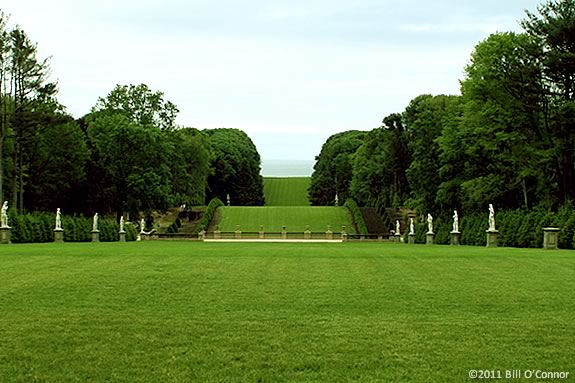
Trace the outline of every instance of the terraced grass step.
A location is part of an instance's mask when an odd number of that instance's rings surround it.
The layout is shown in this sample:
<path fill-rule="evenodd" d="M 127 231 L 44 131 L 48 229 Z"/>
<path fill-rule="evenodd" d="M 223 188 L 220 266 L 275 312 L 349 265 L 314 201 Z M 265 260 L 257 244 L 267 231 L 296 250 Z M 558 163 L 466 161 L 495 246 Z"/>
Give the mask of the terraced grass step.
<path fill-rule="evenodd" d="M 329 224 L 333 232 L 340 232 L 342 227 L 345 226 L 346 232 L 351 234 L 355 233 L 355 229 L 353 228 L 351 216 L 346 208 L 342 207 L 320 207 L 286 206 L 248 207 L 219 207 L 215 219 L 211 226 L 219 225 L 220 231 L 235 231 L 237 226 L 240 225 L 240 230 L 244 231 L 258 232 L 262 225 L 265 232 L 280 232 L 285 224 L 287 232 L 301 232 L 305 231 L 308 224 L 311 232 L 325 232 Z"/>
<path fill-rule="evenodd" d="M 266 206 L 309 206 L 310 204 L 308 198 L 308 189 L 311 181 L 311 177 L 264 177 L 264 193 L 266 202 Z"/>

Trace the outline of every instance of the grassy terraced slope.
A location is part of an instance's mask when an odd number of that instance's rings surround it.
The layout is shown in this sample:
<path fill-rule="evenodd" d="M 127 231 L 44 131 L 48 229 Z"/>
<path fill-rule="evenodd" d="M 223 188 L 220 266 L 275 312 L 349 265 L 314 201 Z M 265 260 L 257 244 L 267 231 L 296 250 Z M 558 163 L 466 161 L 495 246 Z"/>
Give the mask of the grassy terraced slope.
<path fill-rule="evenodd" d="M 311 181 L 311 177 L 286 177 L 282 178 L 270 177 L 264 177 L 264 191 L 266 206 L 309 206 L 310 204 L 308 198 L 308 188 Z"/>
<path fill-rule="evenodd" d="M 232 231 L 236 230 L 236 225 L 240 225 L 241 231 L 248 231 L 257 232 L 262 225 L 265 231 L 272 232 L 279 232 L 282 228 L 282 224 L 286 226 L 287 231 L 294 232 L 303 232 L 308 224 L 311 231 L 319 232 L 326 231 L 327 225 L 331 225 L 333 231 L 340 231 L 342 225 L 345 225 L 347 233 L 354 233 L 351 217 L 347 209 L 343 207 L 321 207 L 287 206 L 247 207 L 220 207 L 218 211 L 220 231 Z"/>

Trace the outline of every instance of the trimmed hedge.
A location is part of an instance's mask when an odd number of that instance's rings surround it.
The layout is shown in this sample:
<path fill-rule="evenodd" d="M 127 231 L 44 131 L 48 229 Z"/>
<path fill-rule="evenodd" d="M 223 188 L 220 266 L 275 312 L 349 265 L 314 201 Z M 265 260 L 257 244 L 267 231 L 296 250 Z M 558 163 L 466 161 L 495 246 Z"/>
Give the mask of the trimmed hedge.
<path fill-rule="evenodd" d="M 208 205 L 205 212 L 200 221 L 193 230 L 193 233 L 198 233 L 202 231 L 207 231 L 208 228 L 211 222 L 218 207 L 224 206 L 224 203 L 220 199 L 216 197 L 211 200 Z"/>
<path fill-rule="evenodd" d="M 9 223 L 12 228 L 11 233 L 11 241 L 14 243 L 31 243 L 54 242 L 55 213 L 33 213 L 18 215 L 11 213 L 9 219 Z M 62 227 L 64 230 L 64 241 L 69 242 L 90 242 L 92 238 L 91 235 L 93 219 L 81 216 L 68 216 L 62 215 Z M 100 219 L 98 223 L 98 228 L 100 232 L 100 241 L 103 242 L 119 241 L 119 224 L 113 219 Z M 124 226 L 127 241 L 135 241 L 137 236 L 137 231 L 133 225 L 128 223 Z"/>
<path fill-rule="evenodd" d="M 359 234 L 362 235 L 368 235 L 369 233 L 363 215 L 360 210 L 356 202 L 352 198 L 348 198 L 343 206 L 347 208 L 350 213 L 352 217 L 353 222 L 355 225 Z"/>

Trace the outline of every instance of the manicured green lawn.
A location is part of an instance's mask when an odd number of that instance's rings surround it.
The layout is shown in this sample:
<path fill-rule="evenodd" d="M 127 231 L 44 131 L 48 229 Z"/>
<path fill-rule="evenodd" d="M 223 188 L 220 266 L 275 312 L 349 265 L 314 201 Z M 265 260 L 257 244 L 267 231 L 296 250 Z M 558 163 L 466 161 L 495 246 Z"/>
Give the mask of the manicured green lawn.
<path fill-rule="evenodd" d="M 308 198 L 308 188 L 311 181 L 311 177 L 287 177 L 283 178 L 277 177 L 264 177 L 264 191 L 266 206 L 309 206 L 310 204 Z"/>
<path fill-rule="evenodd" d="M 313 207 L 293 206 L 237 207 L 232 206 L 219 208 L 219 222 L 220 230 L 225 231 L 234 231 L 239 223 L 241 231 L 248 231 L 255 232 L 259 231 L 261 226 L 268 232 L 281 232 L 283 224 L 289 232 L 302 232 L 306 230 L 306 226 L 310 225 L 310 230 L 316 232 L 325 232 L 330 224 L 332 232 L 341 232 L 341 227 L 346 225 L 346 232 L 350 233 L 354 233 L 351 217 L 347 209 L 343 207 Z"/>
<path fill-rule="evenodd" d="M 575 373 L 575 252 L 514 249 L 395 245 L 378 243 L 310 244 L 218 244 L 154 241 L 133 243 L 7 245 L 0 247 L 0 382 L 192 382 L 404 382 L 466 382 L 469 369 L 571 371 L 569 382 Z"/>

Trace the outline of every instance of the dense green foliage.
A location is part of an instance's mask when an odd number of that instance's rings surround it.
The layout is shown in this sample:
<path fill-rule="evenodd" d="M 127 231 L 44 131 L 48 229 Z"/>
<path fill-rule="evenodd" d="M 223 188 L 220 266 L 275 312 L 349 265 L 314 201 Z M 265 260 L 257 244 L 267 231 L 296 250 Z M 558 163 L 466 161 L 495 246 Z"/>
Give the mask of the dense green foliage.
<path fill-rule="evenodd" d="M 348 198 L 343 206 L 348 209 L 352 217 L 353 224 L 357 229 L 358 234 L 363 235 L 369 235 L 368 231 L 363 215 L 358 206 L 356 202 L 352 198 Z"/>
<path fill-rule="evenodd" d="M 354 154 L 359 146 L 363 143 L 365 132 L 355 131 L 348 131 L 335 134 L 328 138 L 328 139 L 322 147 L 320 154 L 316 158 L 316 162 L 309 189 L 309 199 L 313 205 L 319 205 L 326 206 L 335 204 L 336 193 L 341 204 L 348 198 L 353 166 L 353 162 Z"/>
<path fill-rule="evenodd" d="M 447 246 L 414 246 L 367 243 L 327 244 L 218 244 L 146 241 L 123 244 L 43 244 L 0 247 L 0 293 L 2 308 L 0 382 L 116 381 L 121 382 L 281 382 L 379 382 L 465 382 L 470 369 L 538 369 L 546 371 L 572 371 L 575 304 L 575 258 L 571 252 L 517 249 L 455 248 Z"/>
<path fill-rule="evenodd" d="M 256 148 L 252 141 L 246 133 L 237 129 L 214 129 L 206 131 L 212 154 L 212 166 L 213 172 L 208 179 L 208 195 L 211 199 L 216 197 L 225 202 L 229 194 L 232 206 L 260 206 L 264 204 L 263 179 L 260 173 L 261 160 Z"/>
<path fill-rule="evenodd" d="M 308 177 L 287 177 L 283 178 L 279 177 L 263 177 L 264 186 L 265 206 L 308 206 L 310 205 L 307 194 L 311 179 Z"/>
<path fill-rule="evenodd" d="M 235 207 L 223 207 L 219 209 L 220 220 L 218 223 L 221 231 L 235 231 L 238 225 L 240 225 L 240 230 L 247 232 L 258 232 L 262 226 L 265 232 L 281 232 L 284 225 L 288 232 L 292 232 L 303 233 L 309 226 L 309 230 L 315 232 L 325 232 L 330 225 L 332 231 L 339 233 L 344 225 L 346 233 L 355 233 L 350 213 L 345 207 L 316 207 L 294 206 L 245 207 Z"/>
<path fill-rule="evenodd" d="M 575 27 L 575 2 L 558 0 L 546 2 L 538 8 L 538 14 L 528 12 L 522 23 L 525 33 L 495 33 L 475 46 L 461 84 L 461 96 L 422 95 L 413 99 L 403 113 L 386 116 L 381 127 L 368 132 L 355 152 L 336 147 L 328 156 L 331 160 L 340 154 L 353 159 L 352 177 L 349 195 L 361 206 L 376 207 L 381 213 L 385 207 L 413 207 L 423 214 L 430 212 L 439 218 L 456 208 L 465 215 L 484 211 L 491 202 L 498 210 L 543 209 L 555 211 L 575 198 Z M 333 178 L 315 197 L 316 201 L 333 199 Z M 319 155 L 316 166 L 322 166 L 323 154 Z M 321 179 L 315 175 L 312 185 Z"/>
<path fill-rule="evenodd" d="M 9 223 L 12 228 L 11 233 L 11 239 L 13 243 L 31 243 L 54 242 L 55 213 L 39 213 L 23 214 L 19 215 L 12 213 L 9 218 Z M 91 232 L 93 227 L 93 223 L 92 219 L 80 216 L 62 216 L 62 227 L 64 230 L 64 240 L 67 242 L 90 242 L 93 238 Z M 106 242 L 118 241 L 119 237 L 119 224 L 113 219 L 108 219 L 104 218 L 99 220 L 98 226 L 99 234 L 99 241 Z M 130 223 L 126 223 L 124 229 L 126 232 L 126 241 L 135 241 L 137 234 L 135 227 Z"/>

